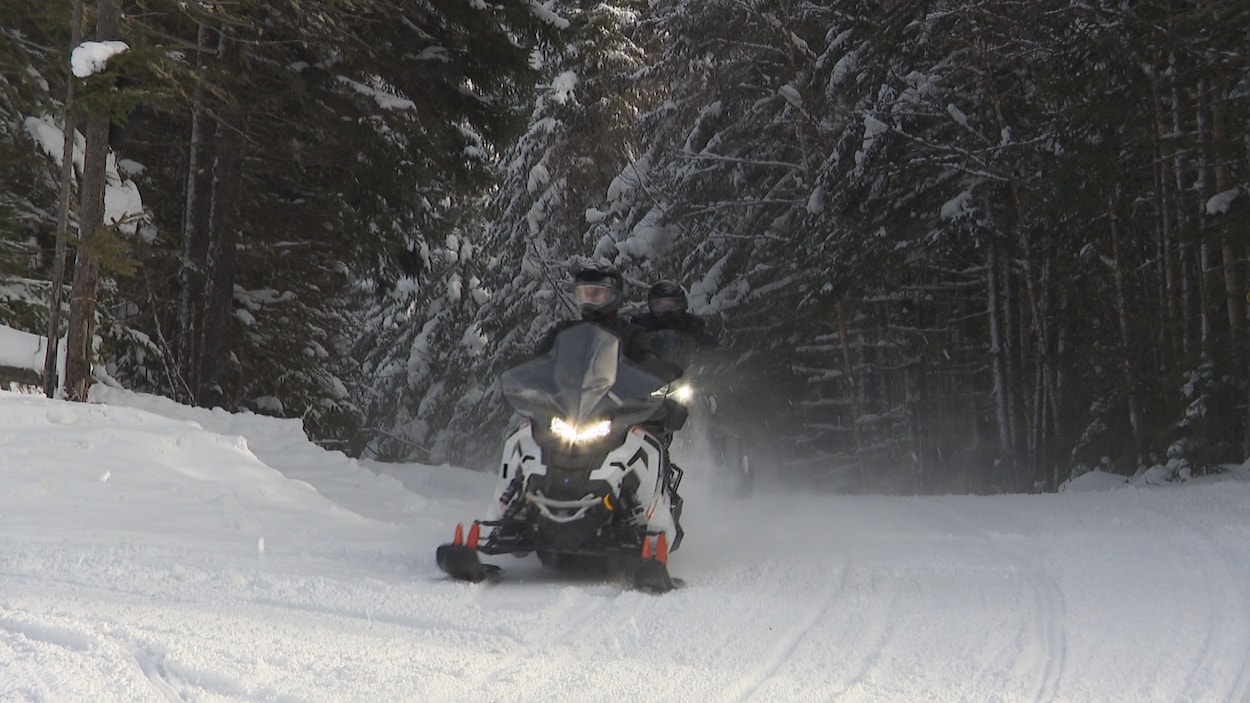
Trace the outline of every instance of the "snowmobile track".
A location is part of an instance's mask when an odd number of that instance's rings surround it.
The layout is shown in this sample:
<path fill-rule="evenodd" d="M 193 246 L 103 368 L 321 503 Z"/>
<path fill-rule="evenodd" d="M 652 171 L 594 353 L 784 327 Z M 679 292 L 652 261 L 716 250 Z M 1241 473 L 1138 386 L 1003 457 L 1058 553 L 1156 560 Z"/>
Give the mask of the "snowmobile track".
<path fill-rule="evenodd" d="M 1034 598 L 1034 603 L 1039 617 L 1035 622 L 1037 640 L 1045 645 L 1034 668 L 1037 673 L 1036 692 L 1031 699 L 1036 703 L 1046 703 L 1057 699 L 1057 690 L 1064 668 L 1066 658 L 1065 611 L 1061 590 L 1050 575 L 1039 569 L 1025 570 L 1026 579 Z"/>
<path fill-rule="evenodd" d="M 840 571 L 836 585 L 830 588 L 822 600 L 809 609 L 806 617 L 787 628 L 770 648 L 769 655 L 765 661 L 734 687 L 736 691 L 731 693 L 731 700 L 741 703 L 750 699 L 774 676 L 787 664 L 805 639 L 828 615 L 831 609 L 844 593 L 847 583 L 848 568 L 844 567 Z"/>
<path fill-rule="evenodd" d="M 544 661 L 549 664 L 569 651 L 576 652 L 578 643 L 585 639 L 578 634 L 591 625 L 594 632 L 603 631 L 606 623 L 628 621 L 629 615 L 614 615 L 613 606 L 622 595 L 618 592 L 615 596 L 602 594 L 589 584 L 575 584 L 561 587 L 551 592 L 556 596 L 554 603 L 531 615 L 532 626 L 510 636 L 508 649 L 495 655 L 488 667 L 472 676 L 472 689 L 484 691 L 489 683 L 514 681 L 524 677 L 535 661 Z M 519 583 L 511 585 L 519 592 L 509 593 L 507 588 L 480 589 L 475 599 L 485 611 L 494 606 L 506 609 L 512 596 L 533 598 L 533 588 L 547 589 L 556 584 L 546 583 L 535 585 Z M 642 609 L 644 602 L 634 604 L 632 612 Z"/>
<path fill-rule="evenodd" d="M 1066 631 L 1066 610 L 1060 586 L 1050 574 L 1036 565 L 1027 552 L 1027 546 L 1015 543 L 1007 533 L 982 535 L 976 545 L 1000 557 L 1002 563 L 1015 566 L 1008 573 L 1012 580 L 1018 580 L 1028 596 L 1026 600 L 1034 613 L 1033 619 L 1021 624 L 1017 647 L 1020 660 L 1033 673 L 1032 693 L 1029 698 L 1034 703 L 1047 703 L 1058 699 L 1058 690 L 1068 656 L 1068 647 Z M 942 519 L 958 525 L 963 533 L 979 535 L 980 527 L 952 502 L 935 504 L 941 507 Z M 1009 524 L 1019 522 L 1014 516 L 1006 515 L 1003 520 Z"/>
<path fill-rule="evenodd" d="M 1142 507 L 1156 516 L 1176 523 L 1199 548 L 1187 547 L 1175 551 L 1185 554 L 1195 567 L 1217 561 L 1222 565 L 1222 573 L 1216 574 L 1208 571 L 1202 581 L 1206 591 L 1203 597 L 1193 599 L 1207 605 L 1205 636 L 1199 652 L 1195 653 L 1193 666 L 1183 689 L 1177 692 L 1177 700 L 1199 700 L 1250 701 L 1250 659 L 1232 652 L 1236 673 L 1228 691 L 1221 696 L 1211 696 L 1211 692 L 1202 688 L 1201 684 L 1207 677 L 1201 673 L 1220 660 L 1229 658 L 1230 652 L 1217 646 L 1216 641 L 1227 642 L 1227 635 L 1217 638 L 1217 633 L 1229 630 L 1244 633 L 1250 632 L 1250 616 L 1241 604 L 1230 602 L 1229 594 L 1244 590 L 1241 585 L 1250 580 L 1250 568 L 1245 565 L 1239 556 L 1222 547 L 1208 536 L 1214 526 L 1201 524 L 1199 520 L 1167 512 L 1156 506 L 1142 504 Z M 1242 634 L 1244 645 L 1235 651 L 1243 652 L 1250 649 L 1250 635 Z"/>

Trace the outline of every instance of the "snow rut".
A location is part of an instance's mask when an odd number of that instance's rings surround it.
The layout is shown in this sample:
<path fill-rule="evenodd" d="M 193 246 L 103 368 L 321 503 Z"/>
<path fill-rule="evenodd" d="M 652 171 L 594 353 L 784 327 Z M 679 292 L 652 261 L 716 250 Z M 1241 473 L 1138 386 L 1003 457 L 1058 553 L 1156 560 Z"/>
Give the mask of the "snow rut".
<path fill-rule="evenodd" d="M 1201 518 L 1202 512 L 1183 513 L 1157 504 L 1143 503 L 1142 507 L 1150 512 L 1153 520 L 1170 523 L 1176 528 L 1168 542 L 1168 558 L 1182 560 L 1191 565 L 1186 571 L 1203 575 L 1197 580 L 1202 591 L 1189 594 L 1195 609 L 1206 610 L 1200 626 L 1204 636 L 1200 647 L 1190 655 L 1191 669 L 1180 690 L 1172 693 L 1175 700 L 1217 700 L 1243 702 L 1250 701 L 1250 662 L 1244 653 L 1250 650 L 1250 570 L 1245 560 L 1245 549 L 1235 552 L 1224 545 L 1230 541 L 1216 540 L 1211 536 L 1227 530 L 1239 530 L 1242 535 L 1241 543 L 1250 542 L 1250 527 L 1208 523 Z M 1241 647 L 1228 648 L 1229 640 L 1241 640 Z M 1229 675 L 1213 676 L 1212 671 L 1227 670 Z M 1219 571 L 1213 573 L 1209 568 L 1212 563 L 1221 565 Z M 1227 690 L 1220 691 L 1219 681 L 1226 681 Z"/>
<path fill-rule="evenodd" d="M 831 611 L 845 592 L 847 581 L 847 571 L 844 567 L 839 574 L 828 580 L 833 584 L 824 596 L 793 622 L 783 627 L 779 622 L 777 628 L 781 633 L 769 645 L 762 662 L 751 667 L 749 673 L 728 687 L 722 700 L 740 702 L 750 700 L 766 683 L 787 666 L 807 637 L 830 617 Z M 785 589 L 779 588 L 774 590 L 771 600 L 786 598 Z"/>
<path fill-rule="evenodd" d="M 164 656 L 136 645 L 119 642 L 119 646 L 128 654 L 150 683 L 153 689 L 169 703 L 185 703 L 186 699 L 178 693 L 171 681 L 171 677 L 165 667 Z"/>

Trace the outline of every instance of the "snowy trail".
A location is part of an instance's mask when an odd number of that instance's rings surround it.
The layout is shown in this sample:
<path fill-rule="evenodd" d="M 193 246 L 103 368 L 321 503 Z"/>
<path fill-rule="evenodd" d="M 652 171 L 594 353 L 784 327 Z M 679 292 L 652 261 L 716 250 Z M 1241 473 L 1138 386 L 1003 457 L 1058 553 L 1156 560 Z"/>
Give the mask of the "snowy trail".
<path fill-rule="evenodd" d="M 446 467 L 361 465 L 294 437 L 288 423 L 171 408 L 151 400 L 153 415 L 129 408 L 71 406 L 0 394 L 0 701 L 283 703 L 656 700 L 680 703 L 953 701 L 1018 702 L 1250 701 L 1250 484 L 1240 480 L 1209 485 L 1031 496 L 901 498 L 761 493 L 748 502 L 709 498 L 696 473 L 687 477 L 687 539 L 670 564 L 688 585 L 662 597 L 627 591 L 614 581 L 544 571 L 534 559 L 495 558 L 507 575 L 501 584 L 449 582 L 433 565 L 433 551 L 455 524 L 485 510 L 492 478 Z"/>

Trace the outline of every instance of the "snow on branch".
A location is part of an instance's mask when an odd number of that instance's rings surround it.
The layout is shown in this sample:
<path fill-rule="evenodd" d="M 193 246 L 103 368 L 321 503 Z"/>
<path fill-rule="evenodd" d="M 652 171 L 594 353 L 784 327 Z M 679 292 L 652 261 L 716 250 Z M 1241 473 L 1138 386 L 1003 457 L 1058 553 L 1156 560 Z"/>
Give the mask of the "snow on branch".
<path fill-rule="evenodd" d="M 88 41 L 82 43 L 73 49 L 71 56 L 71 67 L 74 75 L 81 79 L 104 71 L 110 58 L 118 54 L 128 51 L 130 47 L 123 41 Z"/>
<path fill-rule="evenodd" d="M 1241 193 L 1241 188 L 1234 188 L 1217 194 L 1208 199 L 1205 205 L 1205 210 L 1208 215 L 1219 215 L 1226 214 L 1229 210 L 1232 204 Z"/>

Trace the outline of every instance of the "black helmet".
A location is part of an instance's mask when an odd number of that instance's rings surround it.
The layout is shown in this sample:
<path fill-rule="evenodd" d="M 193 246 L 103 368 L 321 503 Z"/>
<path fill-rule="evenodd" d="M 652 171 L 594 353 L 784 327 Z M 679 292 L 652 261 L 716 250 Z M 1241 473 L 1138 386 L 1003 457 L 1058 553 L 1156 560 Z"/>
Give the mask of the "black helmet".
<path fill-rule="evenodd" d="M 648 292 L 648 305 L 650 313 L 660 319 L 677 317 L 686 312 L 688 301 L 684 288 L 675 282 L 668 280 L 663 280 L 654 284 Z"/>
<path fill-rule="evenodd" d="M 574 259 L 570 267 L 575 300 L 581 309 L 583 317 L 590 319 L 601 318 L 615 313 L 619 308 L 623 299 L 623 277 L 615 267 L 605 260 L 597 260 L 578 257 Z"/>

